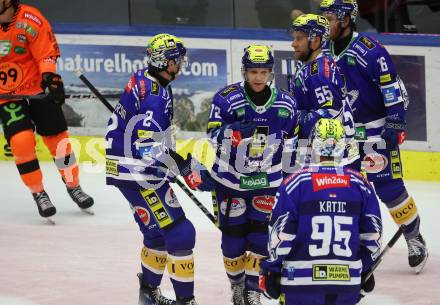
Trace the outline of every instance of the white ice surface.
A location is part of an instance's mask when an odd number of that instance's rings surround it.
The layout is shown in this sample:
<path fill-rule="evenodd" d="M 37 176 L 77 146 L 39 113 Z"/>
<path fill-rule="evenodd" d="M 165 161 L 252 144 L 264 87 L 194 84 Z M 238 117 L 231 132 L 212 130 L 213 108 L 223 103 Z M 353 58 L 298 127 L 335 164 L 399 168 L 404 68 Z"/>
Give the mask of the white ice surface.
<path fill-rule="evenodd" d="M 138 284 L 136 274 L 140 270 L 139 255 L 142 244 L 142 237 L 133 219 L 128 204 L 116 189 L 105 185 L 104 173 L 89 173 L 81 167 L 81 184 L 84 190 L 95 198 L 95 216 L 84 214 L 72 203 L 65 190 L 53 163 L 41 163 L 45 187 L 57 209 L 55 226 L 48 225 L 38 214 L 31 195 L 21 182 L 14 163 L 0 161 L 0 305 L 137 305 Z M 415 305 L 440 304 L 439 282 L 440 278 L 440 242 L 438 237 L 440 224 L 440 183 L 408 181 L 407 186 L 417 203 L 422 222 L 421 230 L 429 246 L 430 257 L 424 272 L 419 275 L 414 275 L 407 265 L 406 246 L 402 238 L 391 251 L 376 273 L 376 290 L 361 304 L 400 305 Z M 186 195 L 177 190 L 177 195 L 189 217 L 197 228 L 197 240 L 195 252 L 196 274 L 196 297 L 200 305 L 229 305 L 229 285 L 223 269 L 219 232 L 189 200 Z M 396 229 L 386 209 L 383 209 L 385 232 L 384 242 L 388 241 Z M 173 296 L 172 287 L 166 274 L 162 283 L 165 294 Z M 208 194 L 196 194 L 211 209 Z M 266 300 L 264 304 L 277 304 Z"/>

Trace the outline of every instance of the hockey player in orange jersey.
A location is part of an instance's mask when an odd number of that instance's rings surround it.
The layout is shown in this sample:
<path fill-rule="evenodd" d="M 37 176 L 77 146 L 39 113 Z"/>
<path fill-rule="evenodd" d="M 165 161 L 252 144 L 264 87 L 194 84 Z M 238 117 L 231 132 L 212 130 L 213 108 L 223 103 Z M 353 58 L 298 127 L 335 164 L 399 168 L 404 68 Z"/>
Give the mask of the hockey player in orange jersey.
<path fill-rule="evenodd" d="M 23 95 L 34 95 L 46 92 L 47 98 L 43 99 L 0 99 L 0 120 L 3 126 L 4 134 L 11 148 L 21 178 L 32 194 L 41 216 L 48 218 L 56 214 L 56 209 L 44 189 L 42 181 L 42 175 L 35 151 L 35 131 L 42 136 L 44 142 L 52 155 L 70 196 L 79 207 L 85 210 L 91 207 L 94 203 L 92 198 L 83 192 L 79 184 L 78 167 L 75 157 L 68 139 L 67 125 L 61 107 L 65 100 L 64 86 L 60 75 L 56 74 L 56 62 L 60 54 L 56 40 L 49 23 L 36 8 L 22 4 L 17 0 L 0 0 L 0 94 Z"/>

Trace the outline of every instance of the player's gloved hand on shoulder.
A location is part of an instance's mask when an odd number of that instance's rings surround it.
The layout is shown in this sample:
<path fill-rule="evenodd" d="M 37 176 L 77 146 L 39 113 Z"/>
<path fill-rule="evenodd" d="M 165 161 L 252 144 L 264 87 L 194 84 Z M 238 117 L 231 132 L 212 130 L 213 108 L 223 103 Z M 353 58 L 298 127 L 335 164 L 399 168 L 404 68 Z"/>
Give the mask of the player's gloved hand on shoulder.
<path fill-rule="evenodd" d="M 255 123 L 251 122 L 243 122 L 239 121 L 230 124 L 224 125 L 221 129 L 218 136 L 218 142 L 222 142 L 223 139 L 227 137 L 231 138 L 233 147 L 237 147 L 241 141 L 243 139 L 252 137 L 255 133 L 256 127 Z"/>
<path fill-rule="evenodd" d="M 387 149 L 393 149 L 404 142 L 405 138 L 405 129 L 406 125 L 405 121 L 399 120 L 397 119 L 387 118 L 385 123 L 384 128 L 381 133 L 382 140 L 383 139 L 386 143 Z"/>
<path fill-rule="evenodd" d="M 186 159 L 178 163 L 177 165 L 180 173 L 183 177 L 186 183 L 192 190 L 205 191 L 210 191 L 214 190 L 214 182 L 209 172 L 206 167 L 201 164 L 196 160 L 192 158 L 191 154 L 188 154 Z"/>
<path fill-rule="evenodd" d="M 259 287 L 264 294 L 269 297 L 273 299 L 277 299 L 280 297 L 281 291 L 281 283 L 280 285 L 281 274 L 277 272 L 273 272 L 263 268 L 260 264 L 259 285 Z"/>
<path fill-rule="evenodd" d="M 61 76 L 57 74 L 50 72 L 46 72 L 42 74 L 42 81 L 41 86 L 44 91 L 50 99 L 54 101 L 55 103 L 60 105 L 65 103 L 65 92 L 63 82 Z"/>
<path fill-rule="evenodd" d="M 364 271 L 361 275 L 361 284 L 360 299 L 361 299 L 367 295 L 369 293 L 373 291 L 375 287 L 375 283 L 374 274 L 373 274 L 366 280 L 365 281 L 367 274 L 370 272 L 368 271 Z"/>

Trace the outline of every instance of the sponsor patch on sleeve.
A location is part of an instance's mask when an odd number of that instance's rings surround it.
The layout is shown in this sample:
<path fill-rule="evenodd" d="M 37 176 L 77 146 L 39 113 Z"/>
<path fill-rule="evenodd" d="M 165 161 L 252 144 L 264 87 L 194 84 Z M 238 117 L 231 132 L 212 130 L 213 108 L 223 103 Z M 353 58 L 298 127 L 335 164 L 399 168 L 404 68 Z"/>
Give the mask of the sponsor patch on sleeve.
<path fill-rule="evenodd" d="M 119 175 L 118 168 L 118 160 L 106 159 L 106 173 L 110 175 L 118 176 Z"/>
<path fill-rule="evenodd" d="M 391 76 L 388 72 L 388 74 L 382 75 L 380 77 L 380 82 L 381 84 L 386 83 L 391 81 Z"/>
<path fill-rule="evenodd" d="M 311 65 L 311 75 L 319 74 L 318 73 L 319 69 L 318 64 L 317 60 L 316 62 L 315 60 Z"/>
<path fill-rule="evenodd" d="M 365 36 L 362 37 L 358 40 L 369 49 L 373 49 L 375 46 L 375 45 L 370 39 Z"/>
<path fill-rule="evenodd" d="M 235 85 L 231 85 L 233 86 L 230 86 L 224 89 L 220 94 L 222 97 L 227 97 L 229 94 L 238 89 L 239 88 Z"/>
<path fill-rule="evenodd" d="M 384 98 L 384 103 L 387 104 L 394 103 L 398 101 L 398 99 L 395 88 L 393 87 L 389 87 L 387 88 L 382 88 L 382 94 Z"/>

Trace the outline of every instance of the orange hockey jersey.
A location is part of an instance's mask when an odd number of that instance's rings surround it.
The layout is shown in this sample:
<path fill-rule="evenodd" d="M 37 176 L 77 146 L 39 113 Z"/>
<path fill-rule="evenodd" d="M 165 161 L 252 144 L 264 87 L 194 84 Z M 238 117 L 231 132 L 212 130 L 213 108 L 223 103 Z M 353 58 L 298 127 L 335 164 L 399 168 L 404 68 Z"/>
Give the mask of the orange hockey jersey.
<path fill-rule="evenodd" d="M 44 72 L 56 72 L 56 61 L 60 54 L 59 48 L 49 23 L 36 8 L 23 4 L 18 7 L 11 23 L 6 27 L 0 27 L 0 94 L 8 94 L 33 95 L 42 92 L 41 83 L 42 79 L 41 74 Z M 0 104 L 4 103 L 8 100 L 0 100 Z"/>

